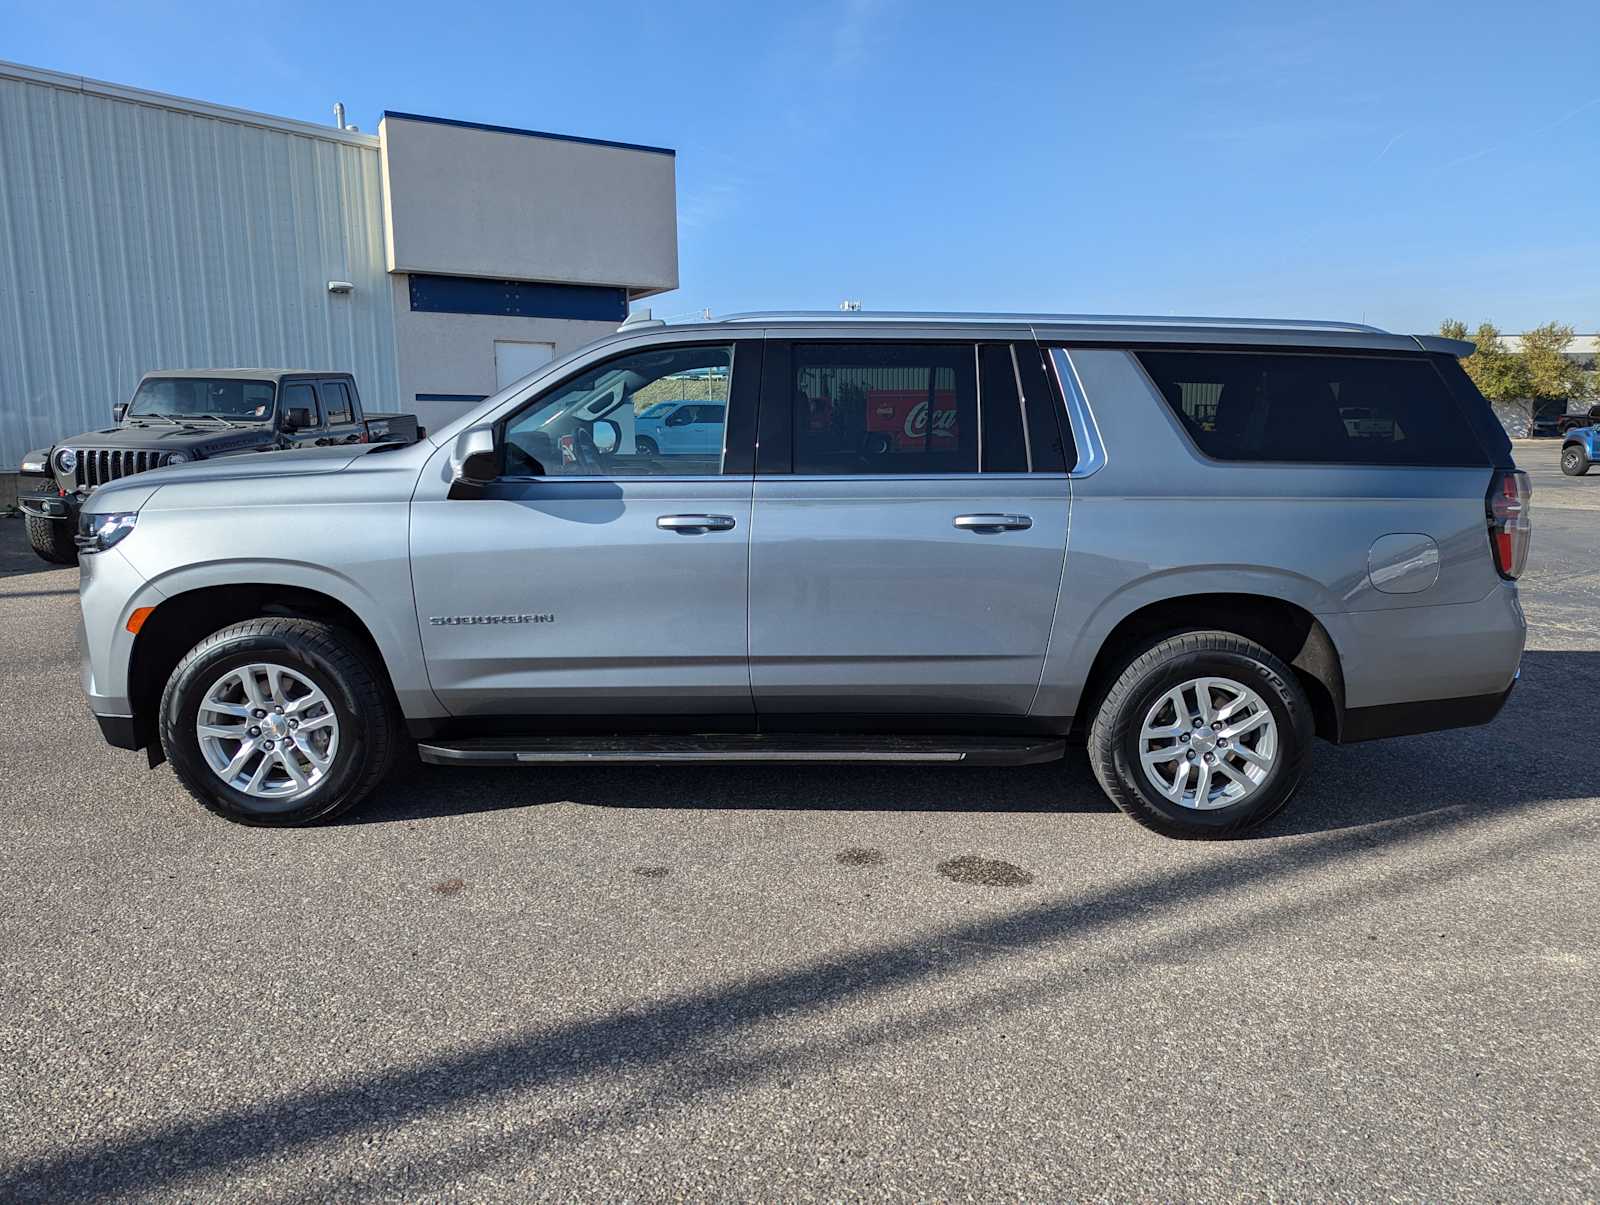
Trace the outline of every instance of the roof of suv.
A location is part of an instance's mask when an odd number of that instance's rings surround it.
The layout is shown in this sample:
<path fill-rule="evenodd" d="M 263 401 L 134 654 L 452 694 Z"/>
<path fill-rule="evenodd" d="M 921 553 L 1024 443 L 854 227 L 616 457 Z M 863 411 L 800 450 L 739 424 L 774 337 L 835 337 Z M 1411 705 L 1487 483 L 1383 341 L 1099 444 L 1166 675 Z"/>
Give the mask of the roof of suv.
<path fill-rule="evenodd" d="M 277 380 L 290 376 L 335 377 L 351 377 L 351 373 L 341 370 L 321 370 L 278 368 L 230 368 L 224 369 L 194 368 L 182 369 L 152 370 L 143 374 L 143 379 L 191 378 Z"/>
<path fill-rule="evenodd" d="M 714 328 L 819 329 L 857 333 L 872 328 L 933 333 L 987 327 L 1027 328 L 1041 337 L 1089 342 L 1231 345 L 1329 346 L 1408 351 L 1426 350 L 1464 356 L 1472 352 L 1473 344 L 1436 335 L 1399 335 L 1363 323 L 1291 319 L 1184 316 L 864 311 L 782 311 L 737 313 L 689 323 L 666 323 L 651 319 L 648 310 L 631 316 L 621 329 L 632 330 L 654 325 L 703 330 Z"/>

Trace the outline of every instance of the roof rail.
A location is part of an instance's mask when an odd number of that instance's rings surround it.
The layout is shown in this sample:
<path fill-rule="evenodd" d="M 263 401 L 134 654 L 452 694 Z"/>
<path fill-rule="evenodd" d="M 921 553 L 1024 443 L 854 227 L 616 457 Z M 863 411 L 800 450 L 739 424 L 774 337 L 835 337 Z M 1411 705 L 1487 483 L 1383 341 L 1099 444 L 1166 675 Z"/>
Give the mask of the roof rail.
<path fill-rule="evenodd" d="M 1352 322 L 1288 319 L 1147 315 L 882 311 L 795 310 L 791 311 L 755 311 L 716 316 L 713 321 L 739 324 L 799 320 L 818 323 L 876 323 L 955 322 L 1018 325 L 1062 325 L 1108 327 L 1131 327 L 1237 328 L 1387 334 L 1382 328 Z"/>

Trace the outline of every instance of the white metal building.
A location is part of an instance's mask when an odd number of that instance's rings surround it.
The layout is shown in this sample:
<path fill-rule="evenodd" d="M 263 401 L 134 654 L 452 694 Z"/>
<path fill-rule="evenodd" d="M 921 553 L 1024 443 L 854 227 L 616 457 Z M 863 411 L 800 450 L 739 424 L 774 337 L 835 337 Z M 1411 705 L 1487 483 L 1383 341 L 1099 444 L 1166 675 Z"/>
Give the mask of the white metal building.
<path fill-rule="evenodd" d="M 675 160 L 671 150 L 386 112 L 376 135 L 296 121 L 0 62 L 0 473 L 13 470 L 25 451 L 103 424 L 145 371 L 163 368 L 307 366 L 354 372 L 370 409 L 415 411 L 432 427 L 555 355 L 617 327 L 631 300 L 677 287 Z"/>

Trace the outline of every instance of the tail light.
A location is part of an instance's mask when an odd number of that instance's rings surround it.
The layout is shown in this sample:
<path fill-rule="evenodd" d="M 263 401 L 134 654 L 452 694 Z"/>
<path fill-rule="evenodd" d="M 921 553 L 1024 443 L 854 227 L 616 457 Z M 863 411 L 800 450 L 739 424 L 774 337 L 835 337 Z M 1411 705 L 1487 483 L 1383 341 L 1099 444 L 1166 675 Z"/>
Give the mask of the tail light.
<path fill-rule="evenodd" d="M 1527 474 L 1518 470 L 1496 471 L 1487 498 L 1487 518 L 1490 540 L 1499 574 L 1507 580 L 1516 580 L 1524 570 L 1531 541 L 1531 485 Z"/>

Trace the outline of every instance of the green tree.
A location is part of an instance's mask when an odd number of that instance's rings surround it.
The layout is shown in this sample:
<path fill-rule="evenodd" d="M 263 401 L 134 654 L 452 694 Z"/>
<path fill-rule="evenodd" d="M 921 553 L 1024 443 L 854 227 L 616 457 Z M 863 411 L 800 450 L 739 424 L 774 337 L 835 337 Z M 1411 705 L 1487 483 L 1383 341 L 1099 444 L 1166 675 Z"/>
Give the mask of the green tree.
<path fill-rule="evenodd" d="M 1492 323 L 1483 322 L 1470 337 L 1475 344 L 1475 352 L 1462 360 L 1463 367 L 1485 398 L 1492 402 L 1522 401 L 1530 395 L 1522 356 L 1506 349 L 1498 330 Z M 1466 324 L 1457 320 L 1445 320 L 1440 327 L 1440 334 L 1449 338 L 1468 339 Z"/>
<path fill-rule="evenodd" d="M 1523 334 L 1521 356 L 1528 395 L 1537 402 L 1565 401 L 1585 396 L 1588 391 L 1585 371 L 1564 354 L 1576 335 L 1572 326 L 1550 321 Z"/>

